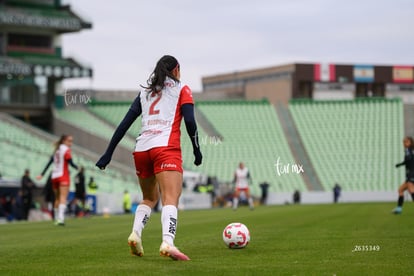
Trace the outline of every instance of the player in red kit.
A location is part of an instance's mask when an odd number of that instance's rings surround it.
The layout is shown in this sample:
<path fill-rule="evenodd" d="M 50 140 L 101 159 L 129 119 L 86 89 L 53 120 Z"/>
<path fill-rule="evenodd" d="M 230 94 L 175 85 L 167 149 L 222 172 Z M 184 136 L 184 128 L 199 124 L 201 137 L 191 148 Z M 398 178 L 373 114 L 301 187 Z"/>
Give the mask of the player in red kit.
<path fill-rule="evenodd" d="M 197 127 L 194 115 L 194 107 L 191 89 L 180 82 L 180 65 L 174 56 L 165 55 L 157 63 L 148 81 L 148 86 L 142 90 L 132 104 L 129 110 L 115 132 L 106 151 L 96 164 L 100 169 L 104 169 L 109 163 L 116 146 L 137 117 L 141 115 L 142 127 L 136 141 L 135 150 L 133 154 L 135 163 L 136 172 L 143 195 L 143 199 L 136 210 L 132 231 L 127 240 L 133 255 L 143 256 L 142 237 L 142 231 L 150 217 L 152 208 L 156 205 L 161 196 L 162 208 L 161 212 L 162 234 L 162 241 L 159 252 L 163 256 L 168 256 L 175 260 L 189 260 L 189 258 L 175 247 L 174 242 L 177 228 L 178 216 L 177 208 L 182 189 L 183 176 L 181 148 L 180 143 L 180 126 L 183 118 L 192 143 L 195 159 L 194 164 L 198 166 L 203 161 L 198 141 Z"/>
<path fill-rule="evenodd" d="M 251 183 L 251 178 L 249 170 L 245 167 L 244 163 L 241 162 L 236 170 L 234 174 L 234 178 L 233 182 L 235 185 L 235 190 L 233 200 L 233 210 L 236 210 L 238 206 L 240 194 L 243 193 L 248 201 L 249 206 L 252 211 L 254 208 L 253 200 L 250 194 L 249 183 L 250 181 Z"/>
<path fill-rule="evenodd" d="M 53 164 L 53 169 L 51 178 L 52 180 L 52 186 L 55 194 L 54 211 L 54 216 L 56 225 L 64 225 L 66 207 L 67 203 L 67 197 L 69 193 L 70 183 L 70 179 L 69 164 L 76 169 L 79 169 L 72 161 L 71 151 L 70 147 L 72 146 L 73 141 L 73 137 L 70 135 L 62 135 L 60 139 L 56 143 L 56 147 L 53 155 L 43 171 L 37 178 L 39 180 L 43 177 L 50 165 Z"/>

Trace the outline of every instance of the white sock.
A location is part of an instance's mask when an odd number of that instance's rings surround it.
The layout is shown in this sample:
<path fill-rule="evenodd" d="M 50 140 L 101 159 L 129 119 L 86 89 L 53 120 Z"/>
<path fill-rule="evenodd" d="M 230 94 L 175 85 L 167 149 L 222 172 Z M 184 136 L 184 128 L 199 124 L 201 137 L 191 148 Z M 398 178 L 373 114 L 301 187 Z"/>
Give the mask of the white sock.
<path fill-rule="evenodd" d="M 234 198 L 233 201 L 233 209 L 236 209 L 238 206 L 238 200 L 239 202 L 238 198 Z"/>
<path fill-rule="evenodd" d="M 54 214 L 54 220 L 57 221 L 58 219 L 58 215 L 59 211 L 58 213 L 58 208 L 54 208 L 53 210 Z"/>
<path fill-rule="evenodd" d="M 152 209 L 147 205 L 141 204 L 137 207 L 135 214 L 135 216 L 133 226 L 133 230 L 140 238 L 142 234 L 142 231 L 144 228 L 150 217 Z"/>
<path fill-rule="evenodd" d="M 167 205 L 162 207 L 161 213 L 162 233 L 163 241 L 165 241 L 169 244 L 173 246 L 174 246 L 174 242 L 177 226 L 177 221 L 178 213 L 177 208 L 173 205 Z"/>
<path fill-rule="evenodd" d="M 254 208 L 254 205 L 252 197 L 251 196 L 248 200 L 249 205 L 251 209 Z"/>
<path fill-rule="evenodd" d="M 59 204 L 58 211 L 58 221 L 60 222 L 64 222 L 65 216 L 66 205 L 64 204 Z"/>

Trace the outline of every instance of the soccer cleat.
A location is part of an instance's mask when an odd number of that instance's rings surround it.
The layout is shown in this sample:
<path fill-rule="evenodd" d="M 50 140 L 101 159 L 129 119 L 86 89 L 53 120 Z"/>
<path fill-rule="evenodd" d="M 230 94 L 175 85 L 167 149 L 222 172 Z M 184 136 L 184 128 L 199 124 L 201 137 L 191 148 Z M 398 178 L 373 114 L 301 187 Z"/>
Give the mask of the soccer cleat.
<path fill-rule="evenodd" d="M 395 208 L 392 210 L 392 213 L 397 214 L 401 214 L 402 212 L 402 207 L 399 206 Z"/>
<path fill-rule="evenodd" d="M 56 223 L 53 223 L 57 226 L 65 226 L 65 223 L 62 221 L 58 221 L 60 220 L 54 222 Z"/>
<path fill-rule="evenodd" d="M 128 238 L 128 246 L 129 244 L 131 254 L 134 255 L 141 257 L 143 256 L 144 252 L 142 245 L 142 242 L 140 237 L 133 231 Z"/>
<path fill-rule="evenodd" d="M 167 242 L 163 241 L 160 247 L 160 256 L 170 257 L 171 259 L 176 260 L 181 260 L 185 261 L 190 260 L 190 258 L 181 252 L 174 246 L 169 245 Z"/>

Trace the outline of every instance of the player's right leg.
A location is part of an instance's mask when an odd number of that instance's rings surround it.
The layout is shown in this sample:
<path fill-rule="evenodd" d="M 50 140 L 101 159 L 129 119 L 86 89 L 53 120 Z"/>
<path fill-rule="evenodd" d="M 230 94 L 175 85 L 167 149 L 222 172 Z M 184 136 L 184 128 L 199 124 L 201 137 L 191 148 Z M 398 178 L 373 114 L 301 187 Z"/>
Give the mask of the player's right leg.
<path fill-rule="evenodd" d="M 59 186 L 59 182 L 52 180 L 52 187 L 54 195 L 53 210 L 53 212 L 54 222 L 57 223 L 58 217 L 58 211 L 60 196 Z"/>
<path fill-rule="evenodd" d="M 160 255 L 162 256 L 169 257 L 174 260 L 181 260 L 186 261 L 191 259 L 183 253 L 177 248 L 174 246 L 169 244 L 165 241 L 163 241 L 160 247 Z"/>
<path fill-rule="evenodd" d="M 130 248 L 131 254 L 138 256 L 143 256 L 144 252 L 142 244 L 142 232 L 151 215 L 152 208 L 154 208 L 158 200 L 159 196 L 159 189 L 156 181 L 154 176 L 146 178 L 139 178 L 140 185 L 143 195 L 143 199 L 137 208 L 135 214 L 132 232 L 128 238 L 128 244 Z"/>
<path fill-rule="evenodd" d="M 233 207 L 232 205 L 233 210 L 236 210 L 238 207 L 239 198 L 240 194 L 240 190 L 237 188 L 236 187 L 233 199 Z"/>
<path fill-rule="evenodd" d="M 399 187 L 398 193 L 399 195 L 397 203 L 397 207 L 392 210 L 392 213 L 396 214 L 400 214 L 402 213 L 402 209 L 404 201 L 404 193 L 408 188 L 408 184 L 409 183 L 405 182 Z"/>
<path fill-rule="evenodd" d="M 251 198 L 250 190 L 248 189 L 246 189 L 245 193 L 248 200 L 248 202 L 250 210 L 254 210 L 254 204 L 252 196 Z"/>
<path fill-rule="evenodd" d="M 132 231 L 128 238 L 128 244 L 132 255 L 143 256 L 144 252 L 142 244 L 142 232 L 150 217 L 152 209 L 156 204 L 159 198 L 159 188 L 153 173 L 153 166 L 149 156 L 148 152 L 135 152 L 134 157 L 135 165 L 140 187 L 143 195 L 143 199 L 137 208 L 135 213 Z"/>
<path fill-rule="evenodd" d="M 174 260 L 189 260 L 191 259 L 174 246 L 174 241 L 176 233 L 178 217 L 178 210 L 177 208 L 182 189 L 182 173 L 178 171 L 163 171 L 156 174 L 157 180 L 160 186 L 163 207 L 161 211 L 161 219 L 163 240 L 160 247 L 160 255 L 172 258 Z"/>
<path fill-rule="evenodd" d="M 58 219 L 58 214 L 59 198 L 59 191 L 58 189 L 54 189 L 54 196 L 55 198 L 53 204 L 53 213 L 54 221 L 56 222 Z"/>
<path fill-rule="evenodd" d="M 414 176 L 413 178 L 409 178 L 407 182 L 407 188 L 414 202 Z"/>
<path fill-rule="evenodd" d="M 59 197 L 58 210 L 58 214 L 56 222 L 56 225 L 63 226 L 65 225 L 65 215 L 67 202 L 67 198 L 69 193 L 69 183 L 67 182 L 61 182 L 59 188 Z"/>

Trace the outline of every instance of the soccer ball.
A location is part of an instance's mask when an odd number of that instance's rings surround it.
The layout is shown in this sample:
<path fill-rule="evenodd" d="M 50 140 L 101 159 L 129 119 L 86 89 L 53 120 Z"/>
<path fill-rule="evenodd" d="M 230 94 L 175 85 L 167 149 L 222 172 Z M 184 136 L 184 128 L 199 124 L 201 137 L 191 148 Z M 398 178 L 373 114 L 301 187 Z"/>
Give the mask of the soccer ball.
<path fill-rule="evenodd" d="M 237 223 L 231 223 L 224 228 L 223 233 L 223 240 L 224 242 L 227 246 L 228 247 L 232 249 L 239 249 L 243 248 L 247 246 L 250 240 L 250 233 L 248 229 L 244 224 L 236 222 Z"/>

